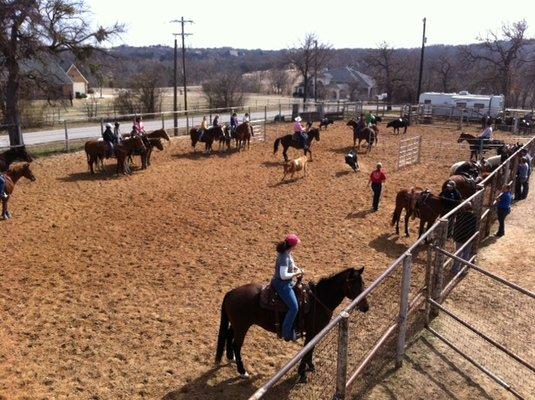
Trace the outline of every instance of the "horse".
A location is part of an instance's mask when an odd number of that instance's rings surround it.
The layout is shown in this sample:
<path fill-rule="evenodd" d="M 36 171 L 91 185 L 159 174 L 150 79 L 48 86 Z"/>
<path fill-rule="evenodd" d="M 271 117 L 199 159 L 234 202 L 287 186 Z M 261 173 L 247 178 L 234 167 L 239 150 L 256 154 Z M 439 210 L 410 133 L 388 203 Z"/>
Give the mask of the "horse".
<path fill-rule="evenodd" d="M 479 155 L 486 150 L 492 149 L 496 148 L 497 149 L 501 147 L 505 144 L 502 140 L 489 140 L 481 139 L 473 135 L 462 132 L 459 137 L 457 141 L 458 143 L 462 143 L 463 141 L 467 141 L 471 150 L 470 159 L 471 160 L 475 158 L 476 160 Z"/>
<path fill-rule="evenodd" d="M 457 189 L 460 193 L 463 199 L 465 199 L 473 195 L 477 190 L 477 184 L 480 179 L 473 179 L 464 175 L 452 175 L 443 183 L 442 187 L 442 191 L 446 190 L 446 186 L 449 181 L 453 181 L 455 184 Z"/>
<path fill-rule="evenodd" d="M 233 360 L 235 355 L 238 374 L 243 378 L 249 377 L 242 360 L 241 349 L 247 332 L 251 326 L 256 325 L 270 332 L 277 333 L 278 329 L 275 323 L 274 312 L 260 307 L 260 294 L 263 286 L 259 284 L 247 284 L 234 289 L 225 294 L 221 307 L 221 317 L 215 361 L 220 363 L 225 347 L 227 360 Z M 316 334 L 320 332 L 329 322 L 335 309 L 339 306 L 344 298 L 355 299 L 363 292 L 364 288 L 363 272 L 364 268 L 357 270 L 349 268 L 321 280 L 316 284 L 310 282 L 310 311 L 304 316 L 306 333 L 304 345 L 308 344 Z M 306 370 L 313 371 L 313 347 L 301 361 L 298 370 L 302 382 L 306 382 Z M 369 308 L 368 301 L 364 298 L 356 305 L 361 312 L 367 312 Z"/>
<path fill-rule="evenodd" d="M 378 142 L 378 136 L 379 130 L 377 126 L 373 125 L 370 127 L 365 127 L 357 133 L 357 121 L 352 119 L 345 125 L 352 127 L 354 135 L 353 134 L 354 143 L 353 147 L 357 147 L 357 150 L 360 150 L 360 144 L 362 140 L 366 140 L 368 144 L 368 152 L 371 151 L 371 148 L 375 142 L 376 145 Z M 358 140 L 358 148 L 357 145 L 357 138 Z"/>
<path fill-rule="evenodd" d="M 414 213 L 416 203 L 423 189 L 418 187 L 413 187 L 410 189 L 404 189 L 398 192 L 396 196 L 396 204 L 395 209 L 393 213 L 391 224 L 392 226 L 396 225 L 396 234 L 399 235 L 399 224 L 401 216 L 402 211 L 405 210 L 405 236 L 410 237 L 408 227 L 409 219 Z"/>
<path fill-rule="evenodd" d="M 304 150 L 304 155 L 310 154 L 310 161 L 312 161 L 312 153 L 310 149 L 314 139 L 319 142 L 320 138 L 320 130 L 317 128 L 311 128 L 307 133 L 308 137 L 306 146 L 304 149 L 299 141 L 293 139 L 294 134 L 288 134 L 284 136 L 277 138 L 274 143 L 274 154 L 276 154 L 280 143 L 283 147 L 283 154 L 285 162 L 289 161 L 288 160 L 287 151 L 289 147 L 291 147 Z"/>
<path fill-rule="evenodd" d="M 250 147 L 250 140 L 253 135 L 253 128 L 251 124 L 246 122 L 240 124 L 236 127 L 235 134 L 236 145 L 239 152 L 242 148 L 245 149 L 245 144 L 247 144 L 247 149 L 251 148 Z"/>
<path fill-rule="evenodd" d="M 212 126 L 205 130 L 201 140 L 199 140 L 200 133 L 199 133 L 198 129 L 194 128 L 190 129 L 190 135 L 192 146 L 195 153 L 196 151 L 196 145 L 199 141 L 205 143 L 205 153 L 209 154 L 212 150 L 212 146 L 214 141 L 224 135 L 222 127 L 218 126 Z"/>
<path fill-rule="evenodd" d="M 31 181 L 37 180 L 30 169 L 30 164 L 27 162 L 12 165 L 8 171 L 4 175 L 5 185 L 4 192 L 8 195 L 6 199 L 2 199 L 2 217 L 6 220 L 11 218 L 11 215 L 8 210 L 8 202 L 14 189 L 15 185 L 21 177 L 25 177 Z"/>
<path fill-rule="evenodd" d="M 325 117 L 326 118 L 322 118 L 320 122 L 319 129 L 321 130 L 322 127 L 325 127 L 325 130 L 327 130 L 328 126 L 334 124 L 334 122 L 332 119 Z"/>
<path fill-rule="evenodd" d="M 442 214 L 443 207 L 441 198 L 431 193 L 430 190 L 426 189 L 420 193 L 415 203 L 414 211 L 414 215 L 420 219 L 419 232 L 419 237 L 435 223 L 436 219 Z"/>
<path fill-rule="evenodd" d="M 84 148 L 86 155 L 88 166 L 91 173 L 94 174 L 94 163 L 101 171 L 103 168 L 103 160 L 110 157 L 108 143 L 102 140 L 93 139 L 86 142 Z M 124 139 L 127 140 L 132 140 L 130 139 Z M 118 146 L 116 144 L 115 148 Z"/>
<path fill-rule="evenodd" d="M 481 174 L 483 167 L 482 163 L 478 161 L 474 162 L 470 161 L 462 161 L 455 163 L 451 166 L 450 171 L 450 176 L 457 175 L 467 175 L 476 180 Z"/>
<path fill-rule="evenodd" d="M 132 160 L 132 156 L 139 155 L 141 159 L 142 169 L 145 169 L 152 164 L 151 163 L 150 160 L 153 149 L 156 148 L 161 151 L 165 148 L 164 147 L 161 138 L 151 138 L 147 136 L 147 142 L 143 144 L 145 144 L 145 151 L 134 151 L 131 156 L 128 157 L 130 163 Z M 148 147 L 147 145 L 148 142 Z"/>
<path fill-rule="evenodd" d="M 230 126 L 224 124 L 223 129 L 224 134 L 219 138 L 219 150 L 221 150 L 226 144 L 227 150 L 228 151 L 230 151 L 231 147 L 231 140 L 236 140 L 236 147 L 238 147 L 238 142 L 236 138 L 235 132 L 232 132 Z"/>
<path fill-rule="evenodd" d="M 118 174 L 121 172 L 125 175 L 132 172 L 130 167 L 127 161 L 129 156 L 130 156 L 136 151 L 143 153 L 147 150 L 141 136 L 135 136 L 131 138 L 124 140 L 119 144 L 115 146 L 115 154 L 117 161 L 116 173 Z"/>
<path fill-rule="evenodd" d="M 406 118 L 399 118 L 394 120 L 387 123 L 387 128 L 392 127 L 394 128 L 394 133 L 400 134 L 399 133 L 400 128 L 404 128 L 404 130 L 403 134 L 407 133 L 407 129 L 410 124 L 408 119 Z"/>
<path fill-rule="evenodd" d="M 142 135 L 149 139 L 153 138 L 154 139 L 163 139 L 169 142 L 170 142 L 170 138 L 165 129 L 162 128 L 148 133 L 144 133 L 146 134 Z M 134 132 L 130 132 L 132 133 L 126 133 L 121 135 L 122 139 L 126 139 L 132 137 L 132 136 Z"/>
<path fill-rule="evenodd" d="M 26 148 L 23 144 L 22 146 L 14 146 L 0 154 L 0 173 L 8 170 L 11 164 L 15 161 L 32 162 L 34 158 L 27 152 Z"/>
<path fill-rule="evenodd" d="M 513 145 L 509 144 L 505 144 L 497 149 L 497 154 L 500 155 L 500 160 L 502 164 L 504 162 L 523 146 L 522 144 L 517 142 L 517 143 Z"/>

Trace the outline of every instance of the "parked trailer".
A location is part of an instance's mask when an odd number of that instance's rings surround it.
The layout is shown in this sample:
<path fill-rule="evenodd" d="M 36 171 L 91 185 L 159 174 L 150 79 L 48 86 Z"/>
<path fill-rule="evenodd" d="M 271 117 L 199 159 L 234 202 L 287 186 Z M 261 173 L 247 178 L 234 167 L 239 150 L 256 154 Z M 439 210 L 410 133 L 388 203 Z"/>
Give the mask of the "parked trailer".
<path fill-rule="evenodd" d="M 458 117 L 462 114 L 470 119 L 478 119 L 485 115 L 489 115 L 495 117 L 503 110 L 504 104 L 504 95 L 483 95 L 471 94 L 466 91 L 462 91 L 458 93 L 442 93 L 430 92 L 422 93 L 419 98 L 420 112 L 423 115 L 449 117 Z"/>

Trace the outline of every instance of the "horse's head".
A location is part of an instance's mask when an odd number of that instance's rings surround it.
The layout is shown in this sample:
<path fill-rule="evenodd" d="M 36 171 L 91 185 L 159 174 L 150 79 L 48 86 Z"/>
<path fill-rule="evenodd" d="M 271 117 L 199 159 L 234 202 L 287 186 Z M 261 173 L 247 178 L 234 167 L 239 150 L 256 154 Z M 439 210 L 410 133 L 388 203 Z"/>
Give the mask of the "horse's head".
<path fill-rule="evenodd" d="M 470 136 L 463 132 L 462 132 L 459 137 L 457 141 L 457 143 L 461 143 L 462 142 Z"/>
<path fill-rule="evenodd" d="M 364 281 L 362 276 L 364 271 L 364 267 L 357 270 L 353 268 L 348 269 L 348 272 L 346 278 L 346 291 L 345 296 L 352 300 L 353 300 L 359 296 L 364 290 Z M 367 312 L 369 309 L 369 305 L 367 299 L 364 297 L 357 305 L 358 309 L 363 312 Z"/>
<path fill-rule="evenodd" d="M 357 124 L 357 123 L 354 119 L 350 119 L 347 123 L 346 126 L 352 126 L 350 127 L 355 128 Z"/>
<path fill-rule="evenodd" d="M 24 162 L 26 163 L 17 164 L 12 167 L 12 171 L 15 171 L 18 175 L 26 178 L 33 182 L 34 180 L 35 182 L 36 178 L 32 172 L 30 168 L 30 164 L 28 162 Z"/>
<path fill-rule="evenodd" d="M 387 128 L 393 127 L 394 126 L 394 122 L 397 120 L 392 121 L 388 122 L 386 126 L 387 126 Z"/>
<path fill-rule="evenodd" d="M 308 131 L 308 135 L 315 139 L 315 140 L 320 141 L 320 132 L 318 128 L 313 128 Z"/>
<path fill-rule="evenodd" d="M 149 139 L 150 143 L 159 150 L 162 151 L 164 148 L 163 144 L 160 138 L 153 138 Z"/>

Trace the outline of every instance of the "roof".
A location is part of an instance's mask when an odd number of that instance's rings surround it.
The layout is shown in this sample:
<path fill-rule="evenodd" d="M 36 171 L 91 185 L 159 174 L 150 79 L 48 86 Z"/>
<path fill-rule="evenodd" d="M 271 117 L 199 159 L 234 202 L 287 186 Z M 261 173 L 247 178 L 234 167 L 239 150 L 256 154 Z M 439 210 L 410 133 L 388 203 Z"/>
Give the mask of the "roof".
<path fill-rule="evenodd" d="M 43 59 L 31 59 L 22 61 L 22 69 L 26 75 L 41 79 L 53 84 L 63 85 L 64 84 L 73 84 L 72 80 L 56 61 L 50 57 L 46 57 Z"/>
<path fill-rule="evenodd" d="M 75 65 L 71 63 L 70 67 L 66 70 L 66 74 L 68 74 L 71 69 L 73 69 L 77 71 L 79 75 L 85 82 L 85 83 L 89 83 L 87 79 L 85 77 Z M 69 77 L 70 79 L 70 76 Z"/>
<path fill-rule="evenodd" d="M 366 87 L 375 87 L 375 81 L 369 76 L 348 66 L 347 67 L 328 70 L 325 74 L 329 74 L 332 77 L 331 82 L 340 84 L 358 82 L 362 83 Z"/>

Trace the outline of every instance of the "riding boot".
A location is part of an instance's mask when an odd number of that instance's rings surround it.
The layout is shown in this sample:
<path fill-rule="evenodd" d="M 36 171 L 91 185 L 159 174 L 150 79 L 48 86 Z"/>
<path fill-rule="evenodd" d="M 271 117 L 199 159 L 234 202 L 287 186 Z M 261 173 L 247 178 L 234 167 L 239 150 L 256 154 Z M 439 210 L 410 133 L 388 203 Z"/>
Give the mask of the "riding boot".
<path fill-rule="evenodd" d="M 3 192 L 1 193 L 0 194 L 0 198 L 5 200 L 5 199 L 9 198 L 8 197 L 7 193 Z"/>

